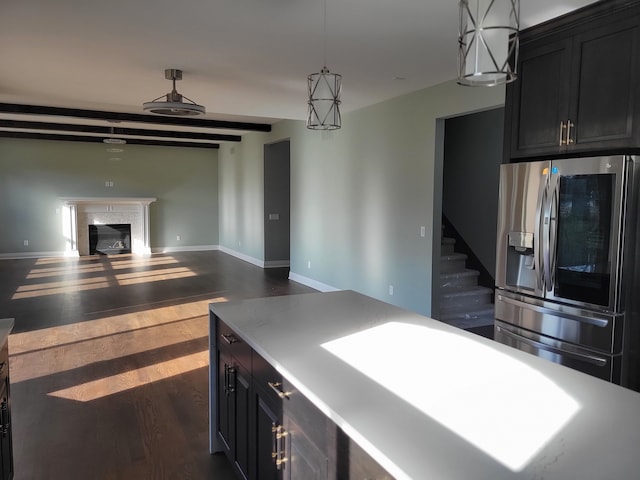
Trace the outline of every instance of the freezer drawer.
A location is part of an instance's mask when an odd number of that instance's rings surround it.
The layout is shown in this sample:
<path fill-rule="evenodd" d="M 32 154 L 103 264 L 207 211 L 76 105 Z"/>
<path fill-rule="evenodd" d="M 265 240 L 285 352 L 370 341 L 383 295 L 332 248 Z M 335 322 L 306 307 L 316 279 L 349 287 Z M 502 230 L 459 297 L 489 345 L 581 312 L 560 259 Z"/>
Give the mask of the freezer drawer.
<path fill-rule="evenodd" d="M 573 369 L 607 381 L 619 384 L 621 379 L 621 369 L 622 359 L 621 355 L 606 355 L 563 342 L 500 322 L 496 319 L 495 326 L 494 339 L 501 343 Z"/>
<path fill-rule="evenodd" d="M 496 289 L 495 302 L 495 311 L 496 319 L 508 324 L 565 342 L 583 346 L 588 349 L 594 349 L 610 355 L 621 353 L 624 315 L 598 312 L 542 300 L 512 292 Z"/>

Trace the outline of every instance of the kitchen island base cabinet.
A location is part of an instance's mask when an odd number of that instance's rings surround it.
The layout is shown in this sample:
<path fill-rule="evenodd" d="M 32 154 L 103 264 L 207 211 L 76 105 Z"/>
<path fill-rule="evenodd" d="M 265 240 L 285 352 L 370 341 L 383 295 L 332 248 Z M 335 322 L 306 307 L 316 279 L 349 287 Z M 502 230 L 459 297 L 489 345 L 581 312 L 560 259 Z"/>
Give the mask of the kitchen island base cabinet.
<path fill-rule="evenodd" d="M 220 319 L 211 314 L 212 342 L 212 371 L 216 371 L 215 384 L 216 411 L 215 434 L 219 442 L 213 441 L 228 457 L 238 478 L 248 480 L 318 480 L 363 478 L 381 480 L 393 478 L 358 446 L 334 423 L 261 356 L 250 347 Z"/>

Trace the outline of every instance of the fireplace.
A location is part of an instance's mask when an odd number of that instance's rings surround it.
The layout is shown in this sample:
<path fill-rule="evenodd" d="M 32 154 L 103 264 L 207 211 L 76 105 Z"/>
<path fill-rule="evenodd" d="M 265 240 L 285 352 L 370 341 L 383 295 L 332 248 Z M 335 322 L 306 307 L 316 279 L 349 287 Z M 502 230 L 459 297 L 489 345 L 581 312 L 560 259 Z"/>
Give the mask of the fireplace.
<path fill-rule="evenodd" d="M 131 253 L 131 224 L 107 224 L 105 225 L 88 225 L 89 243 L 89 255 L 100 254 L 105 255 Z"/>
<path fill-rule="evenodd" d="M 149 206 L 157 198 L 133 197 L 67 197 L 61 199 L 63 204 L 63 234 L 67 240 L 66 256 L 82 256 L 96 253 L 90 245 L 90 226 L 102 227 L 109 226 L 113 229 L 122 225 L 128 225 L 129 229 L 126 250 L 133 254 L 151 255 L 150 240 L 150 223 Z M 120 248 L 120 240 L 124 244 L 127 237 L 126 233 L 116 233 L 112 230 L 107 232 L 113 237 L 110 245 L 96 248 L 104 253 L 106 247 L 110 253 L 123 253 Z M 118 251 L 112 251 L 116 246 Z"/>

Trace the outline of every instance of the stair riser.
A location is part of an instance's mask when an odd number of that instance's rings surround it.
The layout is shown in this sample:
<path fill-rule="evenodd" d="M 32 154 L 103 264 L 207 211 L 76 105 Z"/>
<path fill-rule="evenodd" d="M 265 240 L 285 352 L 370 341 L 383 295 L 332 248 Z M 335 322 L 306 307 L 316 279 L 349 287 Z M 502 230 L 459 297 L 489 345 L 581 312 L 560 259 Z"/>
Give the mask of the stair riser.
<path fill-rule="evenodd" d="M 454 246 L 455 245 L 449 244 L 444 244 L 442 245 L 441 246 L 441 254 L 444 255 L 449 255 L 455 253 Z"/>
<path fill-rule="evenodd" d="M 476 308 L 481 305 L 491 305 L 491 297 L 490 293 L 488 294 L 482 294 L 469 296 L 457 297 L 451 297 L 449 298 L 445 297 L 441 298 L 441 309 L 445 309 L 451 307 L 460 307 L 464 306 L 469 308 L 470 311 Z"/>
<path fill-rule="evenodd" d="M 465 269 L 465 259 L 460 260 L 442 260 L 440 266 L 440 273 L 450 273 L 462 271 Z"/>

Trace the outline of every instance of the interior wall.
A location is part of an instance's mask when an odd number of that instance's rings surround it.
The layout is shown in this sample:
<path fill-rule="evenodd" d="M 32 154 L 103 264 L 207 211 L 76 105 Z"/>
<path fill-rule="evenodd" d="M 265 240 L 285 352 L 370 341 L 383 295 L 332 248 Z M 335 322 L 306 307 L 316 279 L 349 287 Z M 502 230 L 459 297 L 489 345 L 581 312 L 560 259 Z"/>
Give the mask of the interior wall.
<path fill-rule="evenodd" d="M 271 133 L 253 133 L 243 136 L 242 148 L 225 146 L 220 151 L 221 244 L 241 254 L 264 260 L 261 251 L 246 247 L 246 227 L 252 218 L 260 220 L 263 213 L 262 154 L 257 146 L 288 138 L 291 146 L 291 277 L 304 282 L 340 289 L 351 289 L 425 315 L 431 313 L 432 262 L 434 214 L 438 219 L 441 213 L 434 203 L 434 180 L 436 149 L 436 121 L 440 119 L 502 105 L 504 101 L 504 87 L 474 88 L 461 87 L 453 81 L 343 115 L 343 129 L 331 132 L 308 131 L 303 121 L 283 121 L 275 125 Z M 257 238 L 261 238 L 262 221 L 253 230 Z M 347 102 L 348 94 L 345 89 L 342 101 Z M 420 228 L 425 227 L 424 237 Z"/>
<path fill-rule="evenodd" d="M 445 134 L 443 180 L 443 212 L 475 254 L 487 271 L 495 278 L 497 213 L 500 166 L 503 155 L 504 107 L 447 119 L 445 123 Z"/>
<path fill-rule="evenodd" d="M 290 251 L 290 142 L 286 140 L 264 146 L 264 200 L 265 206 L 264 217 L 265 247 L 265 264 L 272 266 L 288 266 Z"/>
<path fill-rule="evenodd" d="M 218 182 L 217 151 L 210 149 L 125 145 L 124 152 L 114 155 L 107 152 L 104 144 L 39 140 L 0 139 L 0 223 L 4 226 L 0 241 L 0 256 L 29 255 L 40 253 L 59 254 L 65 251 L 65 240 L 62 236 L 62 203 L 59 197 L 157 197 L 157 201 L 150 205 L 150 242 L 153 250 L 168 248 L 187 249 L 192 247 L 213 246 L 218 245 Z M 113 187 L 105 187 L 107 181 L 113 182 Z M 29 246 L 24 246 L 24 240 L 28 240 Z"/>

